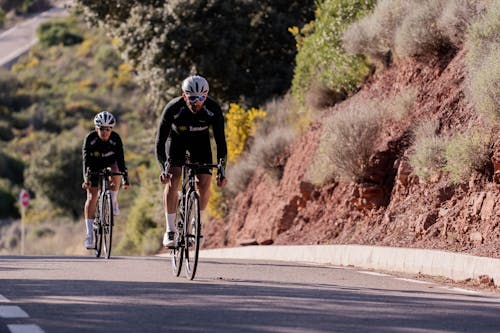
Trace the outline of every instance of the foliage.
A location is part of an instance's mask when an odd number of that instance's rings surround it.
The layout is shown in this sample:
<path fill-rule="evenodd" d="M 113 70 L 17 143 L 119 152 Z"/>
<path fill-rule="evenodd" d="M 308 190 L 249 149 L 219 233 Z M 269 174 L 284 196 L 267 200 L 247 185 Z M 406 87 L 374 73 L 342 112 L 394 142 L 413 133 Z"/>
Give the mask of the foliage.
<path fill-rule="evenodd" d="M 474 171 L 482 172 L 489 161 L 490 152 L 491 150 L 488 135 L 483 132 L 476 130 L 458 134 L 449 139 L 444 150 L 444 156 L 446 163 L 443 170 L 448 172 L 453 183 L 459 183 L 467 181 Z"/>
<path fill-rule="evenodd" d="M 436 134 L 439 124 L 436 120 L 420 123 L 415 130 L 415 140 L 413 144 L 413 152 L 410 157 L 409 162 L 415 173 L 422 181 L 427 181 L 433 175 L 439 172 L 445 164 L 444 151 L 446 142 Z"/>
<path fill-rule="evenodd" d="M 83 196 L 81 185 L 82 180 L 81 157 L 81 151 L 83 136 L 78 133 L 67 132 L 57 137 L 40 147 L 40 150 L 34 153 L 33 160 L 25 174 L 27 184 L 33 189 L 38 196 L 42 196 L 48 199 L 54 208 L 59 208 L 75 217 L 79 216 L 82 211 L 82 201 L 75 199 Z"/>
<path fill-rule="evenodd" d="M 295 0 L 291 1 L 279 0 L 250 1 L 242 0 L 179 0 L 175 1 L 153 0 L 146 1 L 118 0 L 107 1 L 93 0 L 78 0 L 90 18 L 106 25 L 111 33 L 121 41 L 121 49 L 127 60 L 138 72 L 139 81 L 155 99 L 167 99 L 178 94 L 180 82 L 191 73 L 199 73 L 207 78 L 211 86 L 212 93 L 217 99 L 235 102 L 244 100 L 250 105 L 257 105 L 273 96 L 281 94 L 287 90 L 292 76 L 292 66 L 295 53 L 293 37 L 287 31 L 288 27 L 299 26 L 311 19 L 315 0 Z"/>
<path fill-rule="evenodd" d="M 161 192 L 155 191 L 156 178 L 151 169 L 146 169 L 143 165 L 138 172 L 140 185 L 139 193 L 136 195 L 129 214 L 125 232 L 117 247 L 118 251 L 125 254 L 139 253 L 143 255 L 149 255 L 158 252 L 161 247 L 160 241 L 164 230 L 163 226 L 157 223 L 158 216 L 155 212 L 163 212 L 161 196 Z"/>
<path fill-rule="evenodd" d="M 24 181 L 23 177 L 23 173 L 25 166 L 23 162 L 18 158 L 5 151 L 4 149 L 0 149 L 0 178 L 5 178 L 10 180 L 14 184 L 21 185 Z"/>
<path fill-rule="evenodd" d="M 15 208 L 16 201 L 16 197 L 7 189 L 0 187 L 0 218 L 13 217 L 19 217 L 19 213 L 16 207 Z"/>
<path fill-rule="evenodd" d="M 384 114 L 382 109 L 377 108 L 377 106 L 369 101 L 365 100 L 354 102 L 344 109 L 336 112 L 331 118 L 326 121 L 317 151 L 312 164 L 307 172 L 309 178 L 313 183 L 321 184 L 335 179 L 339 179 L 358 181 L 362 180 L 365 175 L 365 171 L 375 147 L 376 141 L 382 127 Z"/>
<path fill-rule="evenodd" d="M 371 14 L 352 24 L 347 28 L 343 38 L 344 47 L 352 54 L 364 54 L 386 66 L 390 64 L 393 58 L 400 58 L 435 53 L 445 52 L 453 46 L 459 47 L 463 42 L 467 28 L 480 14 L 483 9 L 482 1 L 472 0 L 424 0 L 420 1 L 400 0 L 380 0 Z"/>
<path fill-rule="evenodd" d="M 25 14 L 43 10 L 50 6 L 50 1 L 48 0 L 2 0 L 0 3 L 0 9 L 5 12 L 13 11 L 17 14 Z"/>
<path fill-rule="evenodd" d="M 49 21 L 41 24 L 37 30 L 37 36 L 40 42 L 44 47 L 48 47 L 61 44 L 65 46 L 69 46 L 81 43 L 83 41 L 83 37 L 77 33 L 73 31 L 67 21 Z"/>
<path fill-rule="evenodd" d="M 350 56 L 343 50 L 341 42 L 344 29 L 351 23 L 365 14 L 373 7 L 375 1 L 369 0 L 327 0 L 319 4 L 312 31 L 309 35 L 299 36 L 298 43 L 302 44 L 297 55 L 292 86 L 293 95 L 303 103 L 305 94 L 316 84 L 333 91 L 342 99 L 349 92 L 355 91 L 369 72 L 369 67 L 364 58 L 360 56 Z"/>
<path fill-rule="evenodd" d="M 471 26 L 467 35 L 466 46 L 468 50 L 467 57 L 467 64 L 469 88 L 466 92 L 475 105 L 477 111 L 486 117 L 496 122 L 500 121 L 500 46 L 500 3 L 497 1 L 492 1 L 488 7 L 486 13 L 476 22 Z"/>
<path fill-rule="evenodd" d="M 267 113 L 261 109 L 251 108 L 249 111 L 245 110 L 240 106 L 234 103 L 231 103 L 228 113 L 226 115 L 226 138 L 228 150 L 228 163 L 234 163 L 242 153 L 244 150 L 248 139 L 255 133 L 256 125 L 256 121 L 265 117 Z"/>

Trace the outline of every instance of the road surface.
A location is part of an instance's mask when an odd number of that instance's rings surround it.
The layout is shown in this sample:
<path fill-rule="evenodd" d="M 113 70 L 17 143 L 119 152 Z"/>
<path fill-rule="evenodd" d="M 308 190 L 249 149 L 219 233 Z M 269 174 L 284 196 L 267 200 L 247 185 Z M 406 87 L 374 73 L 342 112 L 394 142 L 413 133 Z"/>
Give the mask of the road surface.
<path fill-rule="evenodd" d="M 310 265 L 285 262 L 214 259 L 202 259 L 196 279 L 192 281 L 172 276 L 169 259 L 164 257 L 118 257 L 107 260 L 89 257 L 3 256 L 0 260 L 0 332 L 48 333 L 73 332 L 342 332 L 498 332 L 500 328 L 500 295 L 455 289 L 437 284 L 403 279 L 375 272 L 343 267 Z"/>

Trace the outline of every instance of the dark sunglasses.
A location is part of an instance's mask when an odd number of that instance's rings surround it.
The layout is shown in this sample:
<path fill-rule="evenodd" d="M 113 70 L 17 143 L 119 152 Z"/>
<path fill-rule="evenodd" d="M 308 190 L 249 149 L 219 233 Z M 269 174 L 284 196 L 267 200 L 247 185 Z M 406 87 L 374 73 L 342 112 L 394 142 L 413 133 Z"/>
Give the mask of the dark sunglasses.
<path fill-rule="evenodd" d="M 195 102 L 197 101 L 202 102 L 204 101 L 206 97 L 204 96 L 188 96 L 189 101 L 191 102 Z"/>
<path fill-rule="evenodd" d="M 113 129 L 110 127 L 96 127 L 101 131 L 110 131 Z"/>

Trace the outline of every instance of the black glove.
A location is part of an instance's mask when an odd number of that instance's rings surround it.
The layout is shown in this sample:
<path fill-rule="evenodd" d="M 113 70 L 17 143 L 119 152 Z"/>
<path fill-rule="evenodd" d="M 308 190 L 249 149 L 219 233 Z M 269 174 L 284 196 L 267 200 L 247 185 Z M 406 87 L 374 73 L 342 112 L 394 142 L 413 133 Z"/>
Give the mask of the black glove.
<path fill-rule="evenodd" d="M 222 180 L 225 179 L 225 163 L 224 159 L 219 159 L 219 161 L 217 169 L 217 178 L 218 180 Z"/>

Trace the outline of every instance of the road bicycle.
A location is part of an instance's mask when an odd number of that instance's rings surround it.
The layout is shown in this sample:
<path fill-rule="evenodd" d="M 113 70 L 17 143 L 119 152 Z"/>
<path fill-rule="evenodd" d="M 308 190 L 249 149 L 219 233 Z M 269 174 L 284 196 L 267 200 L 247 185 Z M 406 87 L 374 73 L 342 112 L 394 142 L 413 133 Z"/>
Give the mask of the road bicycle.
<path fill-rule="evenodd" d="M 193 280 L 195 276 L 198 262 L 200 244 L 202 237 L 202 227 L 200 219 L 200 215 L 199 196 L 196 189 L 196 174 L 199 169 L 210 169 L 217 168 L 217 177 L 224 178 L 224 165 L 223 160 L 219 160 L 219 164 L 209 164 L 189 163 L 188 157 L 186 162 L 182 167 L 181 189 L 179 192 L 179 197 L 176 214 L 176 224 L 177 228 L 175 238 L 175 246 L 171 248 L 172 260 L 172 267 L 174 276 L 179 276 L 184 260 L 186 278 Z"/>
<path fill-rule="evenodd" d="M 113 218 L 113 205 L 110 192 L 110 176 L 126 176 L 125 172 L 112 172 L 111 168 L 108 167 L 100 171 L 95 172 L 89 171 L 87 173 L 87 178 L 92 175 L 98 176 L 99 180 L 98 183 L 99 190 L 94 222 L 93 225 L 95 258 L 99 258 L 101 254 L 102 248 L 104 248 L 104 255 L 106 259 L 110 258 L 112 246 L 112 236 L 114 223 Z"/>

